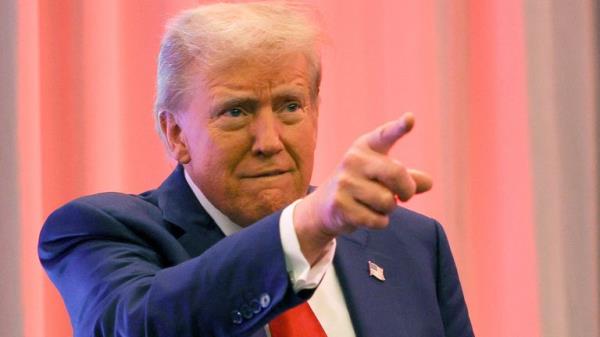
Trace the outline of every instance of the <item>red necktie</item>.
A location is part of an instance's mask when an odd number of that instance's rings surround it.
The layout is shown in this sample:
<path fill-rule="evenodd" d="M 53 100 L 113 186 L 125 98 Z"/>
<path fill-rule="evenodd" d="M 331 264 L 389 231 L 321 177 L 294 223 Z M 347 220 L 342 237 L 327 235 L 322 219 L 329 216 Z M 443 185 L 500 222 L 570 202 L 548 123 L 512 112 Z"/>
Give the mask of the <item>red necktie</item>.
<path fill-rule="evenodd" d="M 288 310 L 274 319 L 269 324 L 269 328 L 271 333 L 271 337 L 327 337 L 317 318 L 307 302 Z"/>

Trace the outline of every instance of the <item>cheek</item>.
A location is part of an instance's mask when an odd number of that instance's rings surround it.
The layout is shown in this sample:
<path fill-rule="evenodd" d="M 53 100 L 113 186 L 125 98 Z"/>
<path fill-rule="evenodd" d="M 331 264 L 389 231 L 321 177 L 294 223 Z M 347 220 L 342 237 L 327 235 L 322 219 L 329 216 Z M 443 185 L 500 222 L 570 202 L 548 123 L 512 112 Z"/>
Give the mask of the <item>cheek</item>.
<path fill-rule="evenodd" d="M 191 154 L 192 158 L 190 165 L 198 182 L 203 189 L 214 198 L 221 197 L 229 194 L 236 190 L 236 181 L 234 178 L 234 171 L 241 161 L 248 146 L 244 140 L 243 135 L 232 133 L 226 133 L 215 130 L 207 129 L 204 134 L 195 138 L 190 146 L 194 149 Z"/>
<path fill-rule="evenodd" d="M 304 179 L 309 180 L 312 173 L 314 158 L 314 153 L 316 145 L 316 126 L 313 121 L 307 120 L 302 126 L 295 130 L 293 134 L 294 141 L 293 139 L 294 146 L 292 155 L 298 164 Z"/>

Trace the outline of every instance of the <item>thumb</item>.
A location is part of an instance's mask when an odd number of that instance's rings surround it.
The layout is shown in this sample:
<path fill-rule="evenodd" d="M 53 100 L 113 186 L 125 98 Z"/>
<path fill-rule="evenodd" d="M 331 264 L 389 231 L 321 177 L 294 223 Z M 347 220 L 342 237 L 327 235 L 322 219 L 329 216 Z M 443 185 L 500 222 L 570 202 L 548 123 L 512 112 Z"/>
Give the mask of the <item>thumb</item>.
<path fill-rule="evenodd" d="M 425 192 L 431 189 L 433 184 L 432 179 L 427 173 L 414 169 L 408 169 L 408 172 L 414 181 L 416 185 L 416 192 L 417 194 Z"/>

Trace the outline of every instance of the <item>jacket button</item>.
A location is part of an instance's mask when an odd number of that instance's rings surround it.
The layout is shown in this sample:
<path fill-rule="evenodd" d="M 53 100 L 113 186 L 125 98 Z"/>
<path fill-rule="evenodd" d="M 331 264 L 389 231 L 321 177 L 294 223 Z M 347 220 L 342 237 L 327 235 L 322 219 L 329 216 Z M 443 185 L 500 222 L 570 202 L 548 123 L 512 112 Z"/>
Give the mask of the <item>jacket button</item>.
<path fill-rule="evenodd" d="M 242 315 L 245 319 L 249 319 L 253 317 L 253 310 L 248 305 L 244 304 L 243 306 L 242 304 L 241 311 Z"/>
<path fill-rule="evenodd" d="M 258 314 L 262 309 L 260 302 L 256 299 L 253 299 L 250 303 L 250 307 L 254 314 Z"/>
<path fill-rule="evenodd" d="M 263 309 L 268 307 L 270 303 L 270 299 L 271 300 L 269 295 L 265 293 L 263 293 L 260 297 L 260 305 Z"/>
<path fill-rule="evenodd" d="M 232 323 L 238 325 L 242 323 L 243 321 L 242 313 L 240 311 L 236 310 L 235 310 L 231 313 Z"/>

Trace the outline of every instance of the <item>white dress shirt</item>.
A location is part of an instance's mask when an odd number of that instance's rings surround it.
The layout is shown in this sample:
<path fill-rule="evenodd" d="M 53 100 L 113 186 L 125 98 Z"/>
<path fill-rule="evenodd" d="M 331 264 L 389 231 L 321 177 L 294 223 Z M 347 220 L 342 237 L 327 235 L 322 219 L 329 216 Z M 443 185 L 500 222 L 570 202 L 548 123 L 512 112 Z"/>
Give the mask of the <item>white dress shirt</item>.
<path fill-rule="evenodd" d="M 301 251 L 299 243 L 293 222 L 293 214 L 296 204 L 301 200 L 297 200 L 283 210 L 279 221 L 281 241 L 285 257 L 286 266 L 294 291 L 317 288 L 308 302 L 328 337 L 356 337 L 346 303 L 332 262 L 334 256 L 336 243 L 334 239 L 329 246 L 325 255 L 311 267 Z M 184 170 L 185 179 L 200 203 L 226 236 L 230 235 L 242 229 L 212 204 Z"/>

